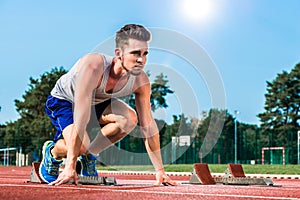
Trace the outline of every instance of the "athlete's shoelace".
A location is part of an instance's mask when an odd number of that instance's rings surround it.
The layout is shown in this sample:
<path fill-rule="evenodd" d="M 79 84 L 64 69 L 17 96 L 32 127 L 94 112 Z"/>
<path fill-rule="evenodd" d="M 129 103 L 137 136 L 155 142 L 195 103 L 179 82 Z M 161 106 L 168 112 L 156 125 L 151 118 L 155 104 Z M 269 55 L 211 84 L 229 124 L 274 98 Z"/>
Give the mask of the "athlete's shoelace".
<path fill-rule="evenodd" d="M 90 174 L 95 174 L 96 173 L 95 168 L 95 161 L 93 160 L 85 159 L 87 168 L 87 173 Z"/>
<path fill-rule="evenodd" d="M 54 163 L 51 161 L 51 157 L 50 160 L 48 160 L 46 168 L 48 172 L 50 175 L 54 175 L 55 176 L 59 174 L 59 164 Z"/>

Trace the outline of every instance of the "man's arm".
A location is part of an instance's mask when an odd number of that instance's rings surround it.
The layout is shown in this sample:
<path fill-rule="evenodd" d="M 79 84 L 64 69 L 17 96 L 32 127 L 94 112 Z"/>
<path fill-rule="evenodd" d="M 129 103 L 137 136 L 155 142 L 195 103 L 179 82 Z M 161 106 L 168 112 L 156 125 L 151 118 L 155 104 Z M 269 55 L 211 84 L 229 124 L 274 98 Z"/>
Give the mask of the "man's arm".
<path fill-rule="evenodd" d="M 151 90 L 149 80 L 147 82 L 139 86 L 135 91 L 135 98 L 136 108 L 138 113 L 141 133 L 144 139 L 145 146 L 156 172 L 156 181 L 155 185 L 159 185 L 163 183 L 174 185 L 179 185 L 173 181 L 165 174 L 161 154 L 160 149 L 159 132 L 155 121 L 152 115 L 150 101 Z"/>
<path fill-rule="evenodd" d="M 76 167 L 76 163 L 82 143 L 87 124 L 90 117 L 92 97 L 94 89 L 97 87 L 100 78 L 103 73 L 103 61 L 102 57 L 98 54 L 88 54 L 79 61 L 78 66 L 78 76 L 76 80 L 76 84 L 74 98 L 74 123 L 72 128 L 72 132 L 69 139 L 65 138 L 67 147 L 67 156 L 65 168 L 56 181 L 51 184 L 59 185 L 67 182 L 73 179 L 77 183 Z"/>

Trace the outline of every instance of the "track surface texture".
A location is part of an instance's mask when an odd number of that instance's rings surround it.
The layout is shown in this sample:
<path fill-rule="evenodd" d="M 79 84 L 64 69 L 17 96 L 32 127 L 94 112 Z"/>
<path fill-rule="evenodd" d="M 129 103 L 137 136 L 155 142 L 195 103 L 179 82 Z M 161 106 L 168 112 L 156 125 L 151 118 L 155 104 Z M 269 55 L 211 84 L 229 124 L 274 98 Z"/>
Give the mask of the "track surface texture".
<path fill-rule="evenodd" d="M 184 200 L 193 199 L 213 200 L 218 199 L 226 200 L 241 199 L 300 199 L 300 179 L 274 179 L 275 186 L 262 186 L 254 185 L 248 186 L 226 185 L 221 184 L 211 185 L 196 185 L 186 184 L 189 180 L 189 176 L 172 176 L 171 178 L 183 184 L 179 186 L 152 186 L 156 178 L 152 175 L 116 175 L 98 173 L 102 176 L 113 176 L 116 178 L 118 185 L 114 186 L 90 185 L 79 185 L 65 184 L 61 186 L 50 186 L 46 184 L 33 183 L 27 182 L 30 177 L 31 167 L 6 167 L 0 166 L 0 199 L 6 200 L 17 199 L 74 199 L 109 199 L 116 200 L 120 199 L 141 200 L 151 199 L 156 200 L 161 199 L 165 200 L 184 199 Z"/>

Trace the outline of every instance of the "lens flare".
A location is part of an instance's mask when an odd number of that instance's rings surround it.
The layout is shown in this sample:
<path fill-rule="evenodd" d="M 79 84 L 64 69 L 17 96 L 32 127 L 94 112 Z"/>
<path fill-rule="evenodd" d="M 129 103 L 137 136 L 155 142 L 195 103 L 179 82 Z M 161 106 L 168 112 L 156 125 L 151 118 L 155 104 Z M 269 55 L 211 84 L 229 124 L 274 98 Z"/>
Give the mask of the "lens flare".
<path fill-rule="evenodd" d="M 213 6 L 213 2 L 210 0 L 186 0 L 184 1 L 183 2 L 183 11 L 186 17 L 190 18 L 192 20 L 198 20 L 196 21 L 206 20 L 212 16 Z"/>

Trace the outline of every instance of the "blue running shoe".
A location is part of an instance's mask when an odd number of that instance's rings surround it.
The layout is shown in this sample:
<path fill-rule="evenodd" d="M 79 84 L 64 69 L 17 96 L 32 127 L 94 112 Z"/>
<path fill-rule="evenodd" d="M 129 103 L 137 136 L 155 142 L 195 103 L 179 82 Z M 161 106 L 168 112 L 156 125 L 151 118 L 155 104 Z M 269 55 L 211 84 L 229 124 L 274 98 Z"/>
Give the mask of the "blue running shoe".
<path fill-rule="evenodd" d="M 53 182 L 54 181 L 58 178 L 59 174 L 59 170 L 60 164 L 64 161 L 60 160 L 55 160 L 57 159 L 53 158 L 50 152 L 52 148 L 53 148 L 55 143 L 52 141 L 46 141 L 43 146 L 42 152 L 43 156 L 43 158 L 39 168 L 39 175 L 44 182 L 49 183 Z"/>
<path fill-rule="evenodd" d="M 98 177 L 98 173 L 96 169 L 96 162 L 97 158 L 93 155 L 91 154 L 85 155 L 87 154 L 84 154 L 80 156 L 77 165 L 80 163 L 79 171 L 78 171 L 81 176 L 91 176 Z"/>

